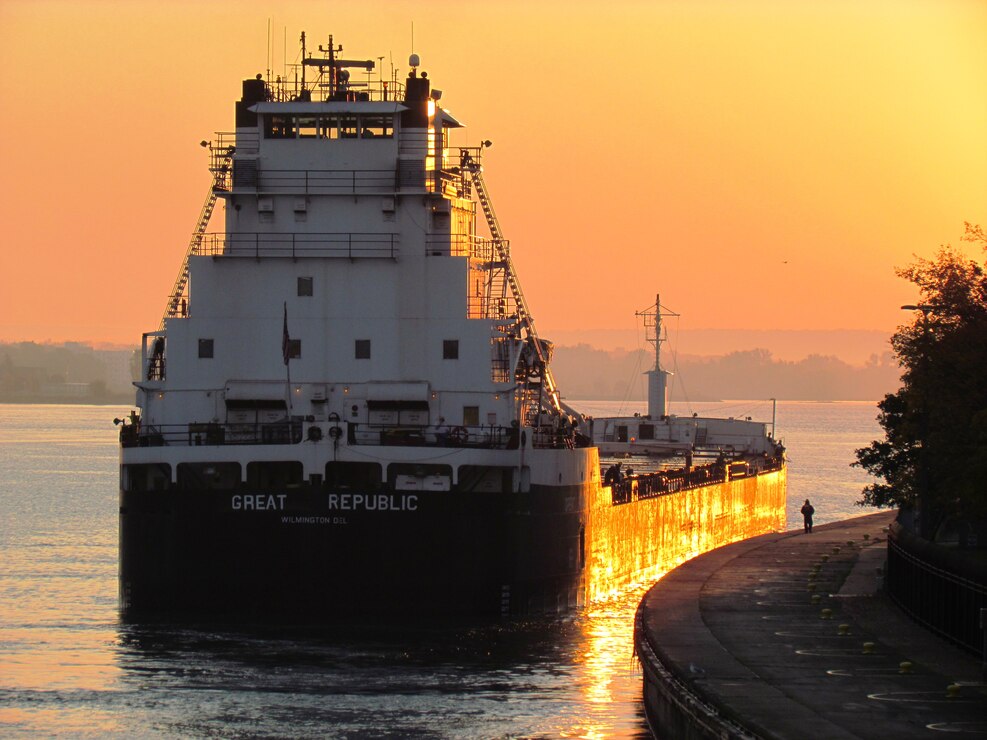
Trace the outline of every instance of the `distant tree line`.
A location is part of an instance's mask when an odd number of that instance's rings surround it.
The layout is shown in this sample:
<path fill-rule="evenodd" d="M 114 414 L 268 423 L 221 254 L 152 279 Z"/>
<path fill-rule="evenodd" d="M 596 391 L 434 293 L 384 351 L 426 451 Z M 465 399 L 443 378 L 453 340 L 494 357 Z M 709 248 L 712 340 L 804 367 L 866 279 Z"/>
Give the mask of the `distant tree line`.
<path fill-rule="evenodd" d="M 9 403 L 133 403 L 134 392 L 130 383 L 130 367 L 132 352 L 125 350 L 97 350 L 81 343 L 43 344 L 31 342 L 0 344 L 0 402 Z"/>
<path fill-rule="evenodd" d="M 919 287 L 920 302 L 904 308 L 913 310 L 915 318 L 892 337 L 892 347 L 903 369 L 901 386 L 879 402 L 879 421 L 885 432 L 885 438 L 857 451 L 858 464 L 880 480 L 865 488 L 860 504 L 882 507 L 897 507 L 918 514 L 920 534 L 928 538 L 952 518 L 970 522 L 987 520 L 987 374 L 987 261 L 983 266 L 950 246 L 943 246 L 932 260 L 921 259 L 897 273 Z M 967 225 L 964 239 L 978 244 L 987 252 L 987 237 L 979 226 Z"/>
<path fill-rule="evenodd" d="M 851 365 L 833 356 L 811 355 L 799 361 L 787 361 L 774 358 L 769 350 L 757 348 L 710 357 L 682 356 L 662 363 L 675 374 L 670 383 L 670 396 L 675 401 L 711 401 L 727 399 L 834 400 L 878 400 L 899 383 L 900 370 L 890 351 L 873 355 L 864 366 Z M 573 399 L 615 400 L 645 400 L 647 391 L 643 373 L 653 367 L 653 352 L 642 350 L 603 351 L 581 344 L 574 347 L 561 346 L 556 348 L 552 365 L 555 376 L 564 396 Z"/>
<path fill-rule="evenodd" d="M 837 400 L 877 400 L 898 385 L 900 369 L 889 352 L 872 356 L 864 366 L 853 366 L 833 356 L 811 355 L 797 362 L 775 359 L 767 349 L 750 349 L 712 357 L 680 356 L 675 361 L 669 353 L 668 369 L 675 372 L 669 388 L 673 401 L 710 401 L 726 399 Z M 0 344 L 0 402 L 133 402 L 131 380 L 136 377 L 133 352 L 125 350 L 99 350 L 80 343 L 51 344 L 27 343 Z M 601 350 L 582 344 L 556 347 L 552 366 L 559 385 L 567 399 L 620 400 L 646 400 L 645 371 L 653 366 L 653 353 L 643 350 Z"/>

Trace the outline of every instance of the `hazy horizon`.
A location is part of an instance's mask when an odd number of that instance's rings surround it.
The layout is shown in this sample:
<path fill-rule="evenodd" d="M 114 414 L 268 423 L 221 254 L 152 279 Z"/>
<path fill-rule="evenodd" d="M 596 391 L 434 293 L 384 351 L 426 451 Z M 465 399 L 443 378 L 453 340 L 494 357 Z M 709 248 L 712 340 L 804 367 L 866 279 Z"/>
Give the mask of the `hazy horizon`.
<path fill-rule="evenodd" d="M 673 356 L 704 358 L 721 357 L 731 353 L 757 349 L 769 351 L 775 360 L 798 361 L 814 355 L 833 357 L 854 366 L 864 365 L 874 357 L 890 351 L 890 332 L 855 330 L 773 331 L 765 330 L 692 329 L 670 332 L 669 340 L 662 348 L 667 365 Z M 559 347 L 576 348 L 582 346 L 605 352 L 634 352 L 638 350 L 652 351 L 651 346 L 645 342 L 643 328 L 584 331 L 558 331 L 541 335 Z M 94 341 L 86 338 L 59 339 L 43 338 L 5 339 L 0 334 L 0 345 L 32 343 L 44 346 L 79 345 L 102 351 L 130 351 L 140 346 L 140 335 L 131 342 Z"/>

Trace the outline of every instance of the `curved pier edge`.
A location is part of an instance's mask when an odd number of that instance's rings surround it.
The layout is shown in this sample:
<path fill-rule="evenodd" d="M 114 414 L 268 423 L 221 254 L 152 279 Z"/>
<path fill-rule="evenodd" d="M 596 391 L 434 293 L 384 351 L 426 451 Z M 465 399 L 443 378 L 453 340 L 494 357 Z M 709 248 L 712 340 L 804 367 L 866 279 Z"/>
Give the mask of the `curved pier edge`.
<path fill-rule="evenodd" d="M 649 726 L 656 737 L 665 736 L 689 740 L 703 740 L 707 738 L 736 738 L 740 740 L 756 740 L 759 736 L 750 732 L 743 726 L 708 702 L 675 676 L 662 662 L 649 641 L 643 635 L 639 608 L 635 621 L 635 650 L 642 667 L 645 712 Z"/>
<path fill-rule="evenodd" d="M 719 548 L 686 562 L 667 574 L 644 595 L 635 614 L 634 649 L 642 667 L 644 708 L 650 728 L 655 736 L 689 740 L 725 739 L 752 740 L 772 737 L 771 733 L 750 720 L 736 713 L 730 705 L 717 700 L 702 690 L 701 683 L 706 677 L 705 670 L 691 661 L 685 667 L 669 655 L 660 640 L 656 622 L 669 623 L 684 626 L 689 632 L 696 626 L 703 634 L 693 634 L 687 641 L 691 655 L 698 656 L 714 651 L 718 664 L 739 682 L 757 679 L 720 645 L 704 626 L 699 605 L 700 592 L 710 576 L 735 557 L 797 532 L 766 534 Z M 658 589 L 673 591 L 669 598 L 659 598 Z"/>
<path fill-rule="evenodd" d="M 635 616 L 635 651 L 642 665 L 645 713 L 657 737 L 797 740 L 809 736 L 833 740 L 895 737 L 901 740 L 927 737 L 931 727 L 967 732 L 987 730 L 987 687 L 982 680 L 980 658 L 961 651 L 908 619 L 883 592 L 888 527 L 895 513 L 882 512 L 815 527 L 811 535 L 796 531 L 765 535 L 710 551 L 671 571 L 645 594 Z"/>

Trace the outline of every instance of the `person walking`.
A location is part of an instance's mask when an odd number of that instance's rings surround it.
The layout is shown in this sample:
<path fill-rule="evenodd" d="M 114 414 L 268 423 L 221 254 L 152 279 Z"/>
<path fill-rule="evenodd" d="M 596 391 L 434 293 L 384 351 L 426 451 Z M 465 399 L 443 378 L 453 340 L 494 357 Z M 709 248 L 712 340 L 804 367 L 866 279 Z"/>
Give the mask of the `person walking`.
<path fill-rule="evenodd" d="M 804 529 L 805 533 L 812 533 L 814 508 L 811 504 L 809 499 L 806 499 L 804 504 L 801 508 L 801 514 L 803 515 L 804 523 Z"/>

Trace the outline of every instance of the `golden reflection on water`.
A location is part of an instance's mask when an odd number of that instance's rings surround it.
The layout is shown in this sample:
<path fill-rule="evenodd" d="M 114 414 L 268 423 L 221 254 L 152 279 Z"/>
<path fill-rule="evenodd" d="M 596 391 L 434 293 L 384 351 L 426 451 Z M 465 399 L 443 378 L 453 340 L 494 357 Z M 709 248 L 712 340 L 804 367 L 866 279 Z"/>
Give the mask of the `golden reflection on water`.
<path fill-rule="evenodd" d="M 90 630 L 43 628 L 4 629 L 2 635 L 3 649 L 3 669 L 0 673 L 0 689 L 47 691 L 70 690 L 102 691 L 115 687 L 121 675 L 114 651 L 119 638 L 116 629 Z"/>
<path fill-rule="evenodd" d="M 586 607 L 579 617 L 580 638 L 577 642 L 581 652 L 573 658 L 577 669 L 575 677 L 583 711 L 575 724 L 561 724 L 557 729 L 559 736 L 584 738 L 625 737 L 649 737 L 644 725 L 643 708 L 640 716 L 615 717 L 613 707 L 618 705 L 629 706 L 639 705 L 641 696 L 641 670 L 633 649 L 634 617 L 638 603 L 653 583 L 649 581 L 632 585 L 608 598 L 601 598 Z"/>
<path fill-rule="evenodd" d="M 578 657 L 582 672 L 581 693 L 592 720 L 594 707 L 608 706 L 617 701 L 640 699 L 640 670 L 632 652 L 635 608 L 648 588 L 666 573 L 693 557 L 728 543 L 781 529 L 785 525 L 786 475 L 785 470 L 752 478 L 739 479 L 716 486 L 641 500 L 632 506 L 612 506 L 610 488 L 598 487 L 590 492 L 592 512 L 587 530 L 588 562 L 586 590 L 588 603 L 582 620 L 584 652 Z M 561 733 L 565 736 L 594 738 L 613 735 L 612 716 L 607 723 L 585 723 Z M 637 697 L 625 696 L 628 686 L 633 686 Z M 636 681 L 625 680 L 629 673 L 634 673 Z"/>

